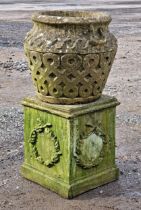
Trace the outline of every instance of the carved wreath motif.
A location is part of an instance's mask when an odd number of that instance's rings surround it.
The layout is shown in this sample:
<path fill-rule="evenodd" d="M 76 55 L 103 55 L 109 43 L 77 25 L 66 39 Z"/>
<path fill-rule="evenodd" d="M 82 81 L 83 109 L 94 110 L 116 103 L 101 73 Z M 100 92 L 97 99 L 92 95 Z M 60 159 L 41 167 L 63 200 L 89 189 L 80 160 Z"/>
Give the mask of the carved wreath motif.
<path fill-rule="evenodd" d="M 100 163 L 103 159 L 104 154 L 103 153 L 103 146 L 106 142 L 106 137 L 105 135 L 99 127 L 95 127 L 92 132 L 88 135 L 84 137 L 79 136 L 81 137 L 78 140 L 77 138 L 76 146 L 75 150 L 74 155 L 77 165 L 83 168 L 83 169 L 87 169 L 91 168 L 100 164 Z M 91 136 L 92 138 L 94 134 L 95 135 L 99 137 L 100 139 L 101 137 L 102 144 L 100 152 L 99 150 L 99 154 L 94 160 L 92 156 L 90 160 L 86 160 L 86 156 L 84 156 L 82 149 L 82 145 L 85 144 L 86 141 L 90 141 L 88 142 L 89 144 L 89 148 L 87 148 L 88 150 L 91 146 L 92 147 L 93 142 L 90 138 Z M 90 151 L 86 151 L 87 153 Z"/>
<path fill-rule="evenodd" d="M 52 125 L 49 123 L 47 123 L 43 125 L 38 126 L 40 127 L 34 128 L 34 129 L 31 134 L 31 136 L 29 142 L 31 144 L 32 148 L 32 154 L 35 159 L 42 164 L 43 164 L 48 167 L 51 167 L 55 165 L 60 159 L 60 155 L 62 154 L 60 150 L 60 147 L 59 142 L 57 138 L 57 137 L 52 130 L 51 131 Z M 37 147 L 38 137 L 39 134 L 44 133 L 45 129 L 46 129 L 48 134 L 50 138 L 53 142 L 54 144 L 55 154 L 51 155 L 51 156 L 50 160 L 44 160 L 44 159 L 41 154 L 40 155 Z"/>

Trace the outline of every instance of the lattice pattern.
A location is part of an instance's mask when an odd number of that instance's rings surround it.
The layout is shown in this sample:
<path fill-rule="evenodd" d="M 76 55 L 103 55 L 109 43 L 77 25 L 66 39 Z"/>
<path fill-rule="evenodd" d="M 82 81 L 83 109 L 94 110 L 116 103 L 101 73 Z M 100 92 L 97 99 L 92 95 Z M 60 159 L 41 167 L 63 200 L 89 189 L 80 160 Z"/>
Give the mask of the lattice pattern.
<path fill-rule="evenodd" d="M 75 54 L 65 54 L 63 55 L 59 54 L 47 53 L 43 54 L 38 52 L 31 51 L 26 54 L 29 60 L 29 64 L 31 71 L 33 80 L 38 92 L 45 96 L 51 96 L 57 98 L 87 98 L 93 96 L 100 96 L 104 87 L 115 56 L 115 51 L 108 52 L 104 53 L 94 54 L 81 55 Z"/>

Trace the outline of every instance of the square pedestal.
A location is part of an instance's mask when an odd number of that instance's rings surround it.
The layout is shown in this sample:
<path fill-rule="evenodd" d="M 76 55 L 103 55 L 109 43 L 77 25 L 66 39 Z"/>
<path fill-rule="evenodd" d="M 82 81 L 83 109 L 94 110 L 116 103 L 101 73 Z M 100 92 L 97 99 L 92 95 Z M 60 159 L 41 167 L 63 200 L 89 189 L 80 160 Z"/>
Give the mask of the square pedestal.
<path fill-rule="evenodd" d="M 89 190 L 117 179 L 118 177 L 118 170 L 115 164 L 115 113 L 116 107 L 119 103 L 115 98 L 107 96 L 103 96 L 95 102 L 81 105 L 55 105 L 42 102 L 35 98 L 28 98 L 23 101 L 24 109 L 24 162 L 21 168 L 21 173 L 24 177 L 52 190 L 64 197 L 70 198 Z"/>

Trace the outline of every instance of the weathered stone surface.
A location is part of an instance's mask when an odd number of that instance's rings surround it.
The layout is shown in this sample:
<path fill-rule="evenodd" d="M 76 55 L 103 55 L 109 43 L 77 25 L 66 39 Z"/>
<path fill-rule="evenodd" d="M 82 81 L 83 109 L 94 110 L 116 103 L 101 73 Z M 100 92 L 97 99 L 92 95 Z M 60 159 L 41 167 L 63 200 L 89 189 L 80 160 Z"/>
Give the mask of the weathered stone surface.
<path fill-rule="evenodd" d="M 115 109 L 119 102 L 114 98 L 106 96 L 102 96 L 102 98 L 92 103 L 80 105 L 53 105 L 42 102 L 34 98 L 28 98 L 23 101 L 24 109 L 24 153 L 25 159 L 21 169 L 21 174 L 25 177 L 42 185 L 58 193 L 62 196 L 67 198 L 71 198 L 83 192 L 114 180 L 118 178 L 118 170 L 115 164 Z"/>
<path fill-rule="evenodd" d="M 50 103 L 67 104 L 84 103 L 92 101 L 100 97 L 108 77 L 116 53 L 117 47 L 116 38 L 109 32 L 108 27 L 111 20 L 110 16 L 105 13 L 100 12 L 72 11 L 50 11 L 37 13 L 32 17 L 34 24 L 33 28 L 27 35 L 24 46 L 26 55 L 28 59 L 29 67 L 31 71 L 33 81 L 36 88 L 38 97 L 42 100 Z"/>

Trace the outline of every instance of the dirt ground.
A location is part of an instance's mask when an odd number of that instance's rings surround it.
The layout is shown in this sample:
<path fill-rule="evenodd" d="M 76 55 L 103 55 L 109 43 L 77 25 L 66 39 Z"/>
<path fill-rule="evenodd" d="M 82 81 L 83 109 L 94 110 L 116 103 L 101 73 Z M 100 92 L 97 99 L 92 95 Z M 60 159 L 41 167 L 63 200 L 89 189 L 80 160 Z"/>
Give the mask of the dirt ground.
<path fill-rule="evenodd" d="M 141 209 L 141 1 L 130 1 L 130 8 L 126 7 L 117 8 L 117 5 L 128 5 L 128 1 L 121 1 L 117 0 L 118 4 L 112 1 L 113 9 L 102 9 L 107 11 L 112 15 L 113 19 L 110 30 L 115 34 L 118 39 L 118 50 L 114 64 L 104 91 L 104 93 L 117 97 L 121 104 L 117 109 L 116 140 L 116 161 L 120 171 L 120 175 L 119 180 L 85 193 L 71 200 L 67 200 L 62 198 L 56 194 L 44 188 L 21 177 L 19 173 L 20 166 L 23 161 L 23 112 L 21 104 L 21 100 L 25 97 L 30 95 L 34 95 L 34 90 L 23 51 L 23 41 L 26 33 L 32 27 L 30 19 L 31 11 L 24 10 L 22 14 L 18 11 L 2 11 L 0 14 L 0 209 L 11 210 L 17 210 L 21 209 L 28 210 L 114 210 L 132 210 Z M 135 3 L 139 6 L 134 8 Z"/>

